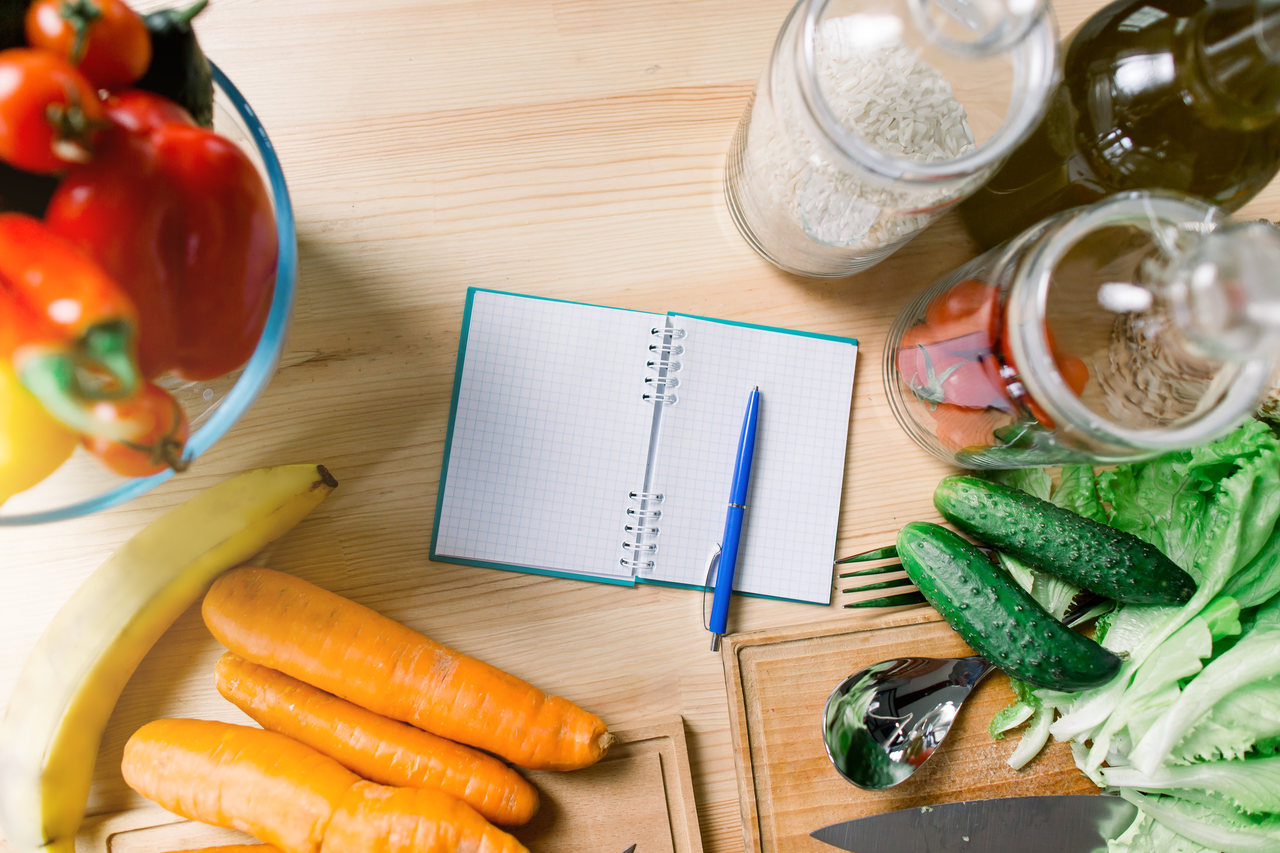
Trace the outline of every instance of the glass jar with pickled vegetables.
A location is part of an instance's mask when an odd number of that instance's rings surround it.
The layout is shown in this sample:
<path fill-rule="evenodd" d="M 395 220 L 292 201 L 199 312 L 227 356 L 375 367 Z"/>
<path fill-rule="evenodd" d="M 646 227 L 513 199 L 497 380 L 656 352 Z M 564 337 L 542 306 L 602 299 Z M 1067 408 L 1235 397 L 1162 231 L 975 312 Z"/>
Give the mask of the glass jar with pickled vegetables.
<path fill-rule="evenodd" d="M 888 398 L 901 425 L 921 446 L 948 462 L 971 468 L 1007 468 L 1083 462 L 1103 464 L 1140 459 L 1199 444 L 1230 431 L 1253 413 L 1280 358 L 1280 231 L 1268 222 L 1236 222 L 1220 209 L 1182 195 L 1134 191 L 1052 216 L 931 285 L 903 310 L 889 333 L 883 366 Z"/>

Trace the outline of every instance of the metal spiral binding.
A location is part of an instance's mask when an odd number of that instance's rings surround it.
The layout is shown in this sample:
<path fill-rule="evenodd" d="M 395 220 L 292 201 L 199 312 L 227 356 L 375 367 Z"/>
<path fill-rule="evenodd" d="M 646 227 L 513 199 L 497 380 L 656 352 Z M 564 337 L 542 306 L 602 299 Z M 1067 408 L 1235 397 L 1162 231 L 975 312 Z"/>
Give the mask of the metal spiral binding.
<path fill-rule="evenodd" d="M 633 491 L 628 494 L 632 505 L 627 507 L 628 522 L 624 526 L 625 537 L 622 546 L 627 555 L 620 558 L 621 565 L 632 572 L 648 571 L 655 567 L 653 556 L 657 550 L 659 530 L 658 522 L 662 515 L 661 504 L 664 498 L 662 493 L 648 491 Z M 675 374 L 683 367 L 677 357 L 684 354 L 685 346 L 678 342 L 686 338 L 685 329 L 654 326 L 649 332 L 655 340 L 647 347 L 651 355 L 645 366 L 651 373 L 644 377 L 645 389 L 640 397 L 652 403 L 673 405 L 678 401 L 674 390 L 681 382 Z"/>
<path fill-rule="evenodd" d="M 681 369 L 682 365 L 676 358 L 684 353 L 685 345 L 674 342 L 686 338 L 686 330 L 678 328 L 668 328 L 652 327 L 649 334 L 658 339 L 647 348 L 655 357 L 648 360 L 645 366 L 654 373 L 645 377 L 644 383 L 652 389 L 642 392 L 642 399 L 655 403 L 676 404 L 678 397 L 673 391 L 679 384 L 679 378 L 673 375 Z"/>
<path fill-rule="evenodd" d="M 632 522 L 623 527 L 629 538 L 623 540 L 622 547 L 629 552 L 630 556 L 620 558 L 620 564 L 629 570 L 642 571 L 654 568 L 654 560 L 644 558 L 657 550 L 656 538 L 660 530 L 656 523 L 662 516 L 661 508 L 653 505 L 662 503 L 664 497 L 662 493 L 631 491 L 628 496 L 633 503 L 626 511 Z"/>

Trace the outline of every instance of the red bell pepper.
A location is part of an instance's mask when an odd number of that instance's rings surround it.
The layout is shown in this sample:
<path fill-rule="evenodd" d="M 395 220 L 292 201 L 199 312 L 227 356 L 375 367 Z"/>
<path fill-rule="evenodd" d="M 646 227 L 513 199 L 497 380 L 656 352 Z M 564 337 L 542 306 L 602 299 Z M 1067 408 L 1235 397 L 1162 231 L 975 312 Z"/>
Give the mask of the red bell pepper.
<path fill-rule="evenodd" d="M 100 262 L 132 296 L 139 310 L 138 351 L 142 372 L 148 379 L 169 372 L 194 381 L 218 377 L 243 365 L 255 349 L 269 311 L 279 248 L 270 196 L 250 158 L 228 138 L 190 123 L 190 118 L 159 97 L 136 92 L 107 102 L 107 114 L 113 126 L 102 132 L 94 161 L 68 172 L 45 211 L 48 224 Z"/>
<path fill-rule="evenodd" d="M 86 408 L 95 401 L 124 399 L 136 393 L 141 381 L 134 354 L 136 314 L 133 302 L 101 266 L 36 219 L 24 214 L 0 213 L 0 357 L 11 360 L 22 381 L 53 415 L 75 428 L 83 427 Z"/>

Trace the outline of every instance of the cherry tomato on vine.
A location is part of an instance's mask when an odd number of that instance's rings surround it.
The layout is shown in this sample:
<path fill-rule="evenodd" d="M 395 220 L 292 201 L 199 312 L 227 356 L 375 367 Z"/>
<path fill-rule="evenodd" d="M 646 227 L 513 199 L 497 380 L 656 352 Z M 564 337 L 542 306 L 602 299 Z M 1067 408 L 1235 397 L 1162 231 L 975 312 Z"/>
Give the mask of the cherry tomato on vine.
<path fill-rule="evenodd" d="M 103 109 L 95 89 L 81 73 L 67 61 L 48 51 L 29 48 L 11 48 L 0 52 L 0 158 L 19 169 L 40 174 L 54 174 L 73 164 L 89 161 L 92 140 L 103 121 Z"/>
<path fill-rule="evenodd" d="M 152 48 L 150 35 L 141 17 L 122 0 L 36 0 L 27 10 L 25 21 L 26 40 L 30 46 L 53 52 L 76 65 L 95 86 L 109 90 L 127 87 L 141 78 L 151 62 Z"/>
<path fill-rule="evenodd" d="M 170 469 L 181 471 L 185 466 L 182 455 L 189 432 L 189 423 L 183 408 L 171 394 L 156 384 L 147 382 L 137 395 L 122 400 L 98 401 L 92 406 L 92 413 L 102 430 L 101 434 L 86 434 L 81 436 L 81 444 L 106 467 L 119 474 L 132 477 L 146 476 Z"/>

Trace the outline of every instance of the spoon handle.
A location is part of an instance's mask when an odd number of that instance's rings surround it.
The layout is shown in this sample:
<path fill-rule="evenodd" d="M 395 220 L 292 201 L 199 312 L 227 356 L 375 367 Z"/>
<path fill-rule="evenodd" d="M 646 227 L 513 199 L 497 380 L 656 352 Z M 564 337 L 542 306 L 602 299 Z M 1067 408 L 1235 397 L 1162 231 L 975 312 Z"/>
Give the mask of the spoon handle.
<path fill-rule="evenodd" d="M 995 665 L 979 655 L 956 659 L 952 673 L 954 682 L 969 687 L 975 686 L 990 673 L 996 669 Z"/>

